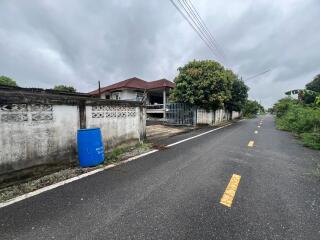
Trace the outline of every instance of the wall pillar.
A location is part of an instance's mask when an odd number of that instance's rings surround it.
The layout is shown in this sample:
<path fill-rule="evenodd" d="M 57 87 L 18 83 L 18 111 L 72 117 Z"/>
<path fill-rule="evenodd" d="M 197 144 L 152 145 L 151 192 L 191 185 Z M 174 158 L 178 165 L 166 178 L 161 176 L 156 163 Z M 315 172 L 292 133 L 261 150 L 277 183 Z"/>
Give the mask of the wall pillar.
<path fill-rule="evenodd" d="M 163 111 L 164 109 L 163 117 L 165 121 L 166 119 L 166 100 L 167 102 L 166 97 L 166 90 L 164 87 L 163 94 Z"/>
<path fill-rule="evenodd" d="M 79 106 L 79 117 L 80 125 L 80 129 L 85 129 L 86 127 L 86 108 L 85 101 L 80 101 Z"/>

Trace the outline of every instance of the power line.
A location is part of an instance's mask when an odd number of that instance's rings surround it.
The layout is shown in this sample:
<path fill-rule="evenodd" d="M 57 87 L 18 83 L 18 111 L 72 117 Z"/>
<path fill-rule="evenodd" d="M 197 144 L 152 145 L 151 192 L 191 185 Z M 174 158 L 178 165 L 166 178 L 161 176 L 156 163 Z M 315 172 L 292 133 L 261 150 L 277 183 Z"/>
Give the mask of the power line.
<path fill-rule="evenodd" d="M 189 5 L 187 1 L 183 0 L 185 6 L 182 5 L 180 0 L 177 0 L 181 3 L 180 4 L 184 9 L 187 13 L 190 18 L 198 28 L 206 39 L 210 45 L 218 51 L 217 47 L 214 44 L 211 40 L 210 36 L 209 35 L 204 27 L 197 17 L 196 13 L 192 10 L 190 5 Z M 186 6 L 188 9 L 188 10 L 184 7 Z"/>
<path fill-rule="evenodd" d="M 269 68 L 268 70 L 266 70 L 257 74 L 247 78 L 246 80 L 245 78 L 245 81 L 250 80 L 264 74 L 271 71 Z"/>
<path fill-rule="evenodd" d="M 217 41 L 213 36 L 205 23 L 201 17 L 198 11 L 193 4 L 191 0 L 183 0 L 188 4 L 186 5 L 190 6 L 193 11 L 194 12 L 195 12 L 196 17 L 205 30 L 206 32 L 209 36 L 211 40 L 215 45 L 219 52 L 226 58 L 226 56 L 223 51 L 219 45 L 220 45 Z M 189 2 L 190 4 L 187 3 Z"/>
<path fill-rule="evenodd" d="M 191 0 L 170 0 L 171 2 L 174 6 L 197 34 L 216 57 L 220 56 L 225 60 L 227 60 L 225 55 L 220 45 L 209 30 L 203 19 L 201 17 L 198 11 L 193 4 Z M 268 70 L 267 70 L 255 75 L 248 78 L 245 80 L 250 80 L 271 71 L 269 68 Z"/>
<path fill-rule="evenodd" d="M 197 24 L 195 23 L 193 19 L 190 15 L 190 14 L 185 8 L 183 4 L 180 0 L 178 0 L 178 4 L 181 6 L 185 13 L 182 12 L 182 11 L 179 7 L 180 13 L 184 13 L 185 18 L 193 28 L 198 34 L 201 38 L 211 50 L 214 55 L 217 56 L 214 49 L 212 45 L 206 36 L 201 30 Z"/>
<path fill-rule="evenodd" d="M 207 41 L 211 46 L 211 47 L 215 49 L 214 51 L 218 51 L 215 53 L 217 56 L 217 52 L 222 59 L 224 58 L 224 57 L 219 50 L 219 49 L 215 44 L 210 37 L 210 36 L 205 28 L 197 16 L 197 15 L 193 10 L 189 4 L 184 0 L 178 0 L 178 2 L 180 5 L 188 15 L 191 20 L 204 37 L 205 37 Z"/>
<path fill-rule="evenodd" d="M 174 1 L 175 0 L 170 0 L 171 2 L 174 6 L 180 13 L 188 23 L 198 35 L 207 46 L 212 52 L 216 57 L 217 55 L 215 52 L 215 51 L 211 45 L 212 44 L 209 40 L 208 42 L 208 36 L 203 33 L 199 28 L 199 26 L 195 23 L 194 19 L 190 16 L 190 14 L 186 9 L 183 4 L 180 0 L 178 0 L 179 5 L 184 9 L 185 13 L 178 6 Z"/>

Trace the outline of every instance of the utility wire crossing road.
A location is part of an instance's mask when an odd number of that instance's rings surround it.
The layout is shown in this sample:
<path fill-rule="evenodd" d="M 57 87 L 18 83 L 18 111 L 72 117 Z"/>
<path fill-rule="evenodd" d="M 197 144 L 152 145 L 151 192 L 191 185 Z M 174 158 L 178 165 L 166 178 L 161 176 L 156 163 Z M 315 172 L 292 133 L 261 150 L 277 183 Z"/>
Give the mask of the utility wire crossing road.
<path fill-rule="evenodd" d="M 319 152 L 305 148 L 288 133 L 275 130 L 273 116 L 241 121 L 220 129 L 208 132 L 194 132 L 172 138 L 168 148 L 67 184 L 16 203 L 0 208 L 0 239 L 218 239 L 320 239 L 320 202 L 319 179 L 311 174 L 319 157 Z"/>

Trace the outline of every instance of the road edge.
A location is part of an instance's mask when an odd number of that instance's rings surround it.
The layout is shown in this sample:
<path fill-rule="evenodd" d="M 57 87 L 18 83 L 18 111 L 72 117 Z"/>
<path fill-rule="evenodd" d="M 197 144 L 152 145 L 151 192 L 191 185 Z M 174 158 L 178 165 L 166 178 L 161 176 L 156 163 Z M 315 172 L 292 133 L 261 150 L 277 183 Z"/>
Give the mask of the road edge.
<path fill-rule="evenodd" d="M 112 168 L 129 162 L 135 160 L 139 159 L 143 157 L 154 153 L 159 151 L 159 149 L 152 149 L 152 150 L 116 163 L 110 164 L 101 168 L 82 174 L 78 176 L 67 179 L 42 188 L 36 190 L 19 196 L 0 203 L 0 209 L 4 207 L 8 206 L 21 201 L 51 190 L 72 182 L 76 181 L 81 179 Z M 182 143 L 202 136 L 219 130 L 225 128 L 234 124 L 235 123 L 229 123 L 225 125 L 217 128 L 215 128 L 210 130 L 181 140 L 167 145 L 164 147 L 169 148 Z M 243 121 L 243 119 L 242 119 L 237 122 Z"/>

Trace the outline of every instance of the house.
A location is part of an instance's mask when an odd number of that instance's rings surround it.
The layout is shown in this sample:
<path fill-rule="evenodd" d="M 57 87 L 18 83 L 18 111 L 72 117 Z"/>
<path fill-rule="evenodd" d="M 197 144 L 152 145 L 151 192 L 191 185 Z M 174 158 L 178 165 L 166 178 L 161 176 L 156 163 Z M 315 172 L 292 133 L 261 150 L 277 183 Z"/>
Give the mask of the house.
<path fill-rule="evenodd" d="M 166 119 L 166 107 L 167 99 L 169 94 L 169 90 L 175 87 L 174 83 L 166 79 L 162 79 L 153 81 L 146 81 L 136 77 L 133 77 L 117 83 L 104 87 L 95 90 L 89 93 L 90 95 L 99 97 L 103 99 L 121 100 L 134 101 L 140 101 L 144 100 L 147 106 L 147 114 L 152 117 L 162 118 Z"/>
<path fill-rule="evenodd" d="M 291 98 L 296 99 L 300 98 L 299 97 L 299 93 L 304 90 L 300 89 L 294 89 L 296 90 L 292 90 L 285 92 L 285 96 L 286 95 Z"/>

